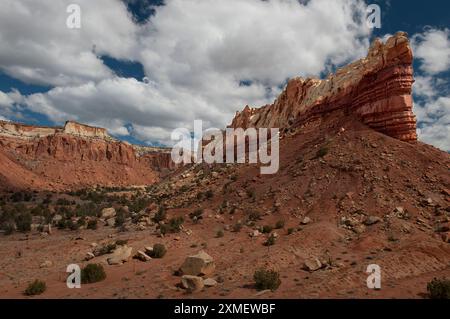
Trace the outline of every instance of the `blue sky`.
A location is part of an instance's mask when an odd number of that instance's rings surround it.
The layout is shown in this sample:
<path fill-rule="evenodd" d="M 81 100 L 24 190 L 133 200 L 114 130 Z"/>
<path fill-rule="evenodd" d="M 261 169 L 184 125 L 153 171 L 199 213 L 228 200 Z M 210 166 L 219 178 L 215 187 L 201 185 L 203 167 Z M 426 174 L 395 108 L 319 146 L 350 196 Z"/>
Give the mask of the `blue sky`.
<path fill-rule="evenodd" d="M 245 0 L 142 0 L 118 0 L 78 1 L 81 8 L 81 30 L 65 28 L 66 6 L 72 1 L 42 1 L 5 0 L 0 16 L 0 118 L 32 124 L 61 125 L 68 119 L 106 127 L 113 136 L 135 143 L 155 145 L 170 144 L 170 130 L 191 125 L 194 119 L 203 119 L 208 126 L 223 127 L 229 123 L 235 111 L 242 109 L 246 104 L 257 106 L 272 102 L 279 93 L 287 79 L 294 76 L 323 76 L 330 70 L 364 56 L 371 40 L 376 36 L 383 37 L 401 30 L 409 33 L 416 58 L 414 63 L 416 82 L 414 89 L 415 112 L 418 117 L 419 139 L 450 152 L 450 22 L 450 3 L 446 1 L 356 0 L 302 0 L 303 6 L 294 0 L 277 1 Z M 374 3 L 381 7 L 382 28 L 366 31 L 362 23 L 351 21 L 353 15 L 363 12 L 366 5 Z"/>

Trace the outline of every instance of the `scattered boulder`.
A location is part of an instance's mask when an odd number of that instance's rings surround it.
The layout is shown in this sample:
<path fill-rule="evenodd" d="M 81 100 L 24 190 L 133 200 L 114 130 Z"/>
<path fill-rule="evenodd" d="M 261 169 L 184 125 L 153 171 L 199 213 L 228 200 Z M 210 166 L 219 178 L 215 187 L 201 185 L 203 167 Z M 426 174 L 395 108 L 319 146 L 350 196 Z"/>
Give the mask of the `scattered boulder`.
<path fill-rule="evenodd" d="M 208 278 L 203 281 L 204 285 L 204 286 L 209 287 L 213 287 L 217 285 L 217 281 L 211 278 Z"/>
<path fill-rule="evenodd" d="M 62 220 L 63 218 L 63 216 L 59 214 L 57 214 L 53 216 L 52 221 L 55 225 L 56 224 Z"/>
<path fill-rule="evenodd" d="M 113 227 L 115 224 L 115 217 L 113 217 L 108 219 L 107 219 L 105 223 L 107 226 Z"/>
<path fill-rule="evenodd" d="M 198 254 L 187 257 L 184 262 L 180 268 L 181 272 L 185 275 L 190 275 L 194 276 L 203 275 L 210 275 L 214 272 L 215 268 L 215 264 L 212 257 L 205 252 L 201 250 Z"/>
<path fill-rule="evenodd" d="M 366 228 L 363 224 L 360 224 L 356 225 L 351 228 L 353 232 L 357 233 L 355 234 L 360 234 L 365 233 L 363 232 L 367 229 Z"/>
<path fill-rule="evenodd" d="M 381 221 L 382 219 L 380 217 L 374 216 L 369 216 L 367 217 L 366 217 L 363 223 L 365 224 L 363 225 L 369 226 L 373 225 Z"/>
<path fill-rule="evenodd" d="M 301 222 L 302 225 L 306 225 L 310 223 L 311 222 L 311 218 L 310 218 L 306 216 L 306 218 L 305 216 Z"/>
<path fill-rule="evenodd" d="M 116 212 L 114 208 L 112 207 L 110 208 L 104 208 L 101 212 L 101 217 L 105 219 L 106 220 L 116 216 Z"/>
<path fill-rule="evenodd" d="M 303 269 L 311 272 L 319 270 L 321 267 L 322 269 L 322 264 L 320 260 L 317 258 L 313 257 L 305 260 L 303 267 Z"/>
<path fill-rule="evenodd" d="M 108 264 L 111 265 L 116 265 L 121 264 L 128 261 L 131 255 L 132 251 L 132 247 L 129 247 L 126 245 L 123 246 L 119 246 L 113 251 L 112 256 L 107 259 Z"/>
<path fill-rule="evenodd" d="M 137 251 L 137 252 L 134 257 L 134 258 L 144 262 L 150 261 L 152 258 L 145 253 L 146 252 L 141 251 Z"/>
<path fill-rule="evenodd" d="M 84 260 L 87 261 L 91 260 L 91 259 L 95 258 L 95 256 L 92 252 L 88 252 L 85 257 Z"/>
<path fill-rule="evenodd" d="M 248 235 L 251 237 L 255 237 L 255 238 L 259 236 L 261 234 L 259 230 L 255 230 Z"/>
<path fill-rule="evenodd" d="M 204 287 L 204 283 L 202 278 L 197 276 L 189 275 L 184 275 L 183 274 L 181 283 L 183 288 L 192 293 L 192 292 L 196 292 L 201 291 Z"/>

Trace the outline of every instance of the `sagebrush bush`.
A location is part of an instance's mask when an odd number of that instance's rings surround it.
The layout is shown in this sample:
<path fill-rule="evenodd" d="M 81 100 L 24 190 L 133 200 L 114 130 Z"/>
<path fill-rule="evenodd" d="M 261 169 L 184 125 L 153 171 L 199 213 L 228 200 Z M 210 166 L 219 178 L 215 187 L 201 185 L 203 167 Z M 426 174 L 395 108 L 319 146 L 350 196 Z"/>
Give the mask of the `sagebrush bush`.
<path fill-rule="evenodd" d="M 233 232 L 240 232 L 240 231 L 242 228 L 242 224 L 238 222 L 239 223 L 234 224 L 233 227 Z"/>
<path fill-rule="evenodd" d="M 270 246 L 274 245 L 276 241 L 276 237 L 272 234 L 271 234 L 266 241 L 265 243 L 264 241 L 264 246 Z"/>
<path fill-rule="evenodd" d="M 256 271 L 255 272 L 253 278 L 254 276 L 254 278 L 256 289 L 261 290 L 265 290 L 269 289 L 273 291 L 274 290 L 275 290 L 280 286 L 281 282 L 280 278 L 279 273 L 273 270 L 260 269 Z"/>
<path fill-rule="evenodd" d="M 276 229 L 280 229 L 284 228 L 285 224 L 285 221 L 283 220 L 278 220 L 276 223 L 275 227 Z"/>
<path fill-rule="evenodd" d="M 153 216 L 153 221 L 156 223 L 158 223 L 166 219 L 166 212 L 165 208 L 161 206 L 155 214 L 154 218 Z"/>
<path fill-rule="evenodd" d="M 317 152 L 316 156 L 317 158 L 321 158 L 328 154 L 329 150 L 328 148 L 324 146 L 325 147 L 321 147 Z"/>
<path fill-rule="evenodd" d="M 262 233 L 270 233 L 273 229 L 273 227 L 269 225 L 264 225 L 261 230 Z"/>
<path fill-rule="evenodd" d="M 261 219 L 261 214 L 257 211 L 253 211 L 248 215 L 248 219 L 251 221 L 257 221 Z"/>
<path fill-rule="evenodd" d="M 84 284 L 93 283 L 101 281 L 105 279 L 106 278 L 106 274 L 102 265 L 100 264 L 87 264 L 81 271 L 81 282 Z"/>
<path fill-rule="evenodd" d="M 87 229 L 96 230 L 97 228 L 97 220 L 89 220 L 89 222 L 87 224 Z"/>
<path fill-rule="evenodd" d="M 219 238 L 223 237 L 224 235 L 224 231 L 222 230 L 218 230 L 216 234 L 216 237 Z"/>
<path fill-rule="evenodd" d="M 434 278 L 432 281 L 427 284 L 427 290 L 430 298 L 433 299 L 450 299 L 450 280 L 446 279 L 440 279 Z"/>
<path fill-rule="evenodd" d="M 196 209 L 195 211 L 189 214 L 189 217 L 193 220 L 198 220 L 203 218 L 203 216 L 202 216 L 204 212 L 204 210 L 202 209 Z"/>
<path fill-rule="evenodd" d="M 164 224 L 160 225 L 160 230 L 162 234 L 172 233 L 176 233 L 179 232 L 184 221 L 183 217 L 176 217 L 170 219 L 167 224 Z"/>
<path fill-rule="evenodd" d="M 153 250 L 150 257 L 155 258 L 163 258 L 167 251 L 166 247 L 162 244 L 157 244 L 159 243 L 155 244 L 154 243 Z"/>
<path fill-rule="evenodd" d="M 35 280 L 29 284 L 24 293 L 29 296 L 38 295 L 42 294 L 46 289 L 46 283 L 43 281 L 37 279 Z"/>
<path fill-rule="evenodd" d="M 15 220 L 16 226 L 18 231 L 25 232 L 29 231 L 31 230 L 32 216 L 29 212 L 25 212 L 16 216 Z"/>

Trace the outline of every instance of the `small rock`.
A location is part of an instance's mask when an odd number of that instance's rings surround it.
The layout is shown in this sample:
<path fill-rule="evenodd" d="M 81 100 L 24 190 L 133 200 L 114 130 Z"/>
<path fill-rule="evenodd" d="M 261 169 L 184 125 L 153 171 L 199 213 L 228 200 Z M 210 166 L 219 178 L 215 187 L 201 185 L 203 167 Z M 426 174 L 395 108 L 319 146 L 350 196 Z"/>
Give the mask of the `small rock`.
<path fill-rule="evenodd" d="M 380 217 L 374 216 L 369 216 L 364 220 L 364 224 L 367 226 L 373 225 L 381 221 L 382 219 Z"/>
<path fill-rule="evenodd" d="M 145 253 L 146 252 L 141 251 L 137 251 L 136 256 L 135 254 L 134 258 L 140 260 L 144 262 L 150 261 L 152 258 Z"/>
<path fill-rule="evenodd" d="M 322 264 L 318 258 L 313 257 L 306 260 L 305 261 L 303 266 L 303 270 L 304 269 L 308 271 L 315 271 L 320 269 L 321 267 L 322 269 Z"/>
<path fill-rule="evenodd" d="M 256 296 L 260 296 L 270 292 L 272 291 L 270 289 L 266 289 L 266 290 L 259 291 L 259 292 L 254 295 Z"/>
<path fill-rule="evenodd" d="M 111 218 L 110 218 L 106 220 L 106 225 L 112 227 L 115 225 L 115 217 Z"/>
<path fill-rule="evenodd" d="M 88 252 L 85 257 L 84 260 L 87 261 L 91 260 L 91 259 L 95 258 L 95 256 L 92 252 Z"/>
<path fill-rule="evenodd" d="M 302 221 L 301 222 L 302 225 L 306 225 L 310 223 L 311 221 L 312 220 L 308 217 L 304 217 Z"/>
<path fill-rule="evenodd" d="M 364 225 L 360 224 L 353 226 L 352 229 L 356 234 L 362 234 L 365 230 L 366 229 Z"/>
<path fill-rule="evenodd" d="M 217 285 L 217 281 L 211 278 L 207 278 L 209 279 L 205 279 L 203 282 L 206 287 L 212 287 Z"/>
<path fill-rule="evenodd" d="M 251 237 L 257 238 L 255 237 L 257 237 L 261 234 L 259 230 L 255 230 L 249 234 L 250 236 Z"/>
<path fill-rule="evenodd" d="M 182 287 L 188 290 L 188 292 L 196 292 L 201 291 L 204 287 L 204 283 L 202 278 L 197 276 L 189 275 L 184 275 L 183 274 L 181 284 L 182 282 Z"/>
<path fill-rule="evenodd" d="M 52 262 L 48 260 L 44 261 L 43 263 L 41 263 L 39 267 L 42 268 L 48 268 L 53 266 L 53 262 Z"/>
<path fill-rule="evenodd" d="M 101 213 L 101 217 L 105 219 L 109 219 L 116 216 L 116 212 L 114 208 L 112 207 L 110 208 L 104 208 Z"/>

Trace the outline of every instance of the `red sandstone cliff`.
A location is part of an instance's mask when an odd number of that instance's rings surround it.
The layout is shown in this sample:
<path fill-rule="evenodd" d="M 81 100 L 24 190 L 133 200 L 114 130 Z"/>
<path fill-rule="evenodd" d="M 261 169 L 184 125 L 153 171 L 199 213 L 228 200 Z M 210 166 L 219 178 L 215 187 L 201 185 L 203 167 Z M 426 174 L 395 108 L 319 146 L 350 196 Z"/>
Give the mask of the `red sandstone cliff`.
<path fill-rule="evenodd" d="M 59 189 L 88 187 L 97 185 L 108 186 L 123 186 L 151 184 L 159 179 L 159 171 L 173 168 L 170 158 L 170 154 L 165 149 L 147 148 L 137 148 L 130 144 L 113 139 L 107 133 L 105 129 L 93 127 L 73 122 L 67 122 L 63 128 L 39 127 L 7 122 L 0 122 L 0 181 L 3 187 Z"/>
<path fill-rule="evenodd" d="M 300 126 L 311 122 L 318 121 L 325 116 L 339 110 L 341 114 L 354 114 L 361 122 L 378 131 L 404 141 L 413 141 L 417 140 L 416 129 L 416 120 L 412 110 L 411 88 L 414 81 L 412 65 L 413 58 L 408 39 L 405 33 L 399 32 L 384 44 L 378 38 L 374 41 L 369 50 L 367 57 L 350 64 L 323 80 L 296 78 L 290 80 L 282 93 L 272 105 L 267 105 L 260 108 L 251 108 L 247 105 L 242 112 L 237 112 L 230 126 L 235 128 L 260 127 L 269 127 L 288 128 L 292 126 Z"/>

